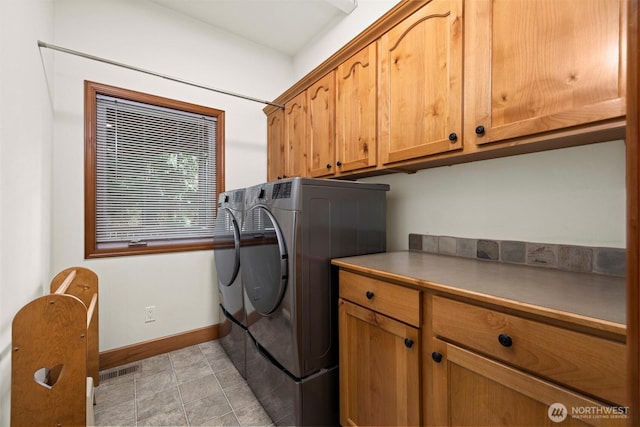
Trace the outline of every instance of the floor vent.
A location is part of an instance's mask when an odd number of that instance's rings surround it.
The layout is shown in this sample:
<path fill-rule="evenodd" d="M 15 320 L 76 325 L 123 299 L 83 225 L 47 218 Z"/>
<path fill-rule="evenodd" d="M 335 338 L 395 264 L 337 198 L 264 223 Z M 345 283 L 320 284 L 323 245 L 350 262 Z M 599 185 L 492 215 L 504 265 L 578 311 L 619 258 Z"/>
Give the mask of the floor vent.
<path fill-rule="evenodd" d="M 114 368 L 114 369 L 102 372 L 99 377 L 101 381 L 107 380 L 134 373 L 139 371 L 141 365 L 133 365 L 122 368 Z"/>

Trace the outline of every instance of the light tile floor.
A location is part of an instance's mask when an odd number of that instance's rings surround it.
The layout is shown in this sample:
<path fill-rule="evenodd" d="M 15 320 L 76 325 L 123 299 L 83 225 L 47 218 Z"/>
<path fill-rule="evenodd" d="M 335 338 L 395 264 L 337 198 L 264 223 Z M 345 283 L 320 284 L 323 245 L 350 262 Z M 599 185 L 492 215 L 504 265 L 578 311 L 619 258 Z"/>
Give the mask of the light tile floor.
<path fill-rule="evenodd" d="M 273 426 L 271 420 L 255 397 L 251 390 L 217 342 L 211 341 L 139 361 L 140 368 L 137 372 L 102 381 L 96 389 L 95 421 L 97 426 Z"/>

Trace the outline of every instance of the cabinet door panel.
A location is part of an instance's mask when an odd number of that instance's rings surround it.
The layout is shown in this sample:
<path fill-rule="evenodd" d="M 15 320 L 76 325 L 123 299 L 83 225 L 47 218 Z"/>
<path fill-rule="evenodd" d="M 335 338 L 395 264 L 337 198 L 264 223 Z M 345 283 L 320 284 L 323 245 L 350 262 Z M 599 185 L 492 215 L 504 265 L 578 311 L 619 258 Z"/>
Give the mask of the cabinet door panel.
<path fill-rule="evenodd" d="M 311 177 L 321 177 L 333 175 L 335 172 L 335 156 L 334 152 L 335 142 L 335 73 L 331 72 L 307 89 L 308 98 L 309 120 L 309 152 L 310 156 L 309 173 Z"/>
<path fill-rule="evenodd" d="M 269 181 L 283 178 L 285 174 L 285 165 L 286 161 L 285 150 L 286 145 L 285 141 L 284 122 L 284 110 L 278 109 L 271 113 L 267 117 L 267 138 L 268 142 L 267 177 Z"/>
<path fill-rule="evenodd" d="M 377 158 L 376 117 L 377 110 L 376 105 L 377 58 L 376 43 L 373 43 L 338 66 L 336 75 L 337 83 L 336 132 L 337 159 L 340 163 L 339 170 L 345 172 L 376 165 Z"/>
<path fill-rule="evenodd" d="M 469 37 L 473 45 L 468 56 L 467 69 L 478 70 L 465 81 L 476 80 L 467 93 L 474 98 L 476 123 L 469 123 L 468 133 L 480 144 L 539 133 L 625 116 L 625 23 L 624 2 L 620 0 L 481 0 L 469 3 L 469 13 L 479 16 L 486 24 L 470 28 Z M 486 129 L 484 134 L 476 135 L 473 129 L 480 124 Z"/>
<path fill-rule="evenodd" d="M 339 303 L 340 388 L 340 417 L 342 426 L 403 426 L 420 424 L 419 352 L 420 348 L 418 329 L 341 299 Z M 405 342 L 406 338 L 412 340 L 412 344 L 409 348 Z"/>
<path fill-rule="evenodd" d="M 307 176 L 307 171 L 308 167 L 307 162 L 307 111 L 306 92 L 302 92 L 290 101 L 285 104 L 285 139 L 286 143 L 285 158 L 285 175 L 288 177 Z"/>
<path fill-rule="evenodd" d="M 596 426 L 625 425 L 625 417 L 601 416 L 594 416 L 595 413 L 609 414 L 612 409 L 601 402 L 590 399 L 512 368 L 440 340 L 434 338 L 433 349 L 444 356 L 439 364 L 430 359 L 433 369 L 433 389 L 434 407 L 439 408 L 439 419 L 435 420 L 438 425 L 473 426 L 503 426 L 522 425 L 553 426 L 558 424 L 550 419 L 550 405 L 563 404 L 554 414 L 567 417 L 560 425 L 577 426 L 592 425 Z"/>
<path fill-rule="evenodd" d="M 432 325 L 434 334 L 449 341 L 463 343 L 468 348 L 523 368 L 538 375 L 610 401 L 622 404 L 627 403 L 625 380 L 627 374 L 624 344 L 555 326 L 550 325 L 497 311 L 441 297 L 433 296 Z M 507 347 L 500 344 L 498 337 L 505 333 L 513 342 Z"/>
<path fill-rule="evenodd" d="M 433 0 L 381 37 L 378 44 L 380 70 L 379 87 L 379 139 L 381 160 L 384 164 L 416 158 L 462 148 L 462 8 L 460 0 Z"/>

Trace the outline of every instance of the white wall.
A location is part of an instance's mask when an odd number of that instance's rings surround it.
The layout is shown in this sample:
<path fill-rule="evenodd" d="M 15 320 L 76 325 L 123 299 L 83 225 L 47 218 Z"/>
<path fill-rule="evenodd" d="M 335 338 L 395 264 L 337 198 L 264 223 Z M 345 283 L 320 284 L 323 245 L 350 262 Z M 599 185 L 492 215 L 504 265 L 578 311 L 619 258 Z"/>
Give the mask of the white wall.
<path fill-rule="evenodd" d="M 413 233 L 473 238 L 481 238 L 624 248 L 626 244 L 625 148 L 623 140 L 604 143 L 457 165 L 420 171 L 413 175 L 397 174 L 365 179 L 366 181 L 388 183 L 391 187 L 388 197 L 388 250 L 406 250 L 408 246 L 408 234 Z"/>
<path fill-rule="evenodd" d="M 212 251 L 83 260 L 83 80 L 90 80 L 226 110 L 226 189 L 249 186 L 266 180 L 266 119 L 262 111 L 264 105 L 216 93 L 79 57 L 57 52 L 55 56 L 55 68 L 48 68 L 46 73 L 55 75 L 54 110 L 55 114 L 53 158 L 52 253 L 52 272 L 74 265 L 81 265 L 93 269 L 100 277 L 100 350 L 103 351 L 195 329 L 218 323 L 216 278 Z M 112 0 L 108 1 L 56 0 L 53 44 L 205 85 L 264 99 L 274 99 L 292 83 L 291 58 L 247 42 L 147 1 Z M 155 305 L 157 321 L 144 324 L 144 308 Z"/>
<path fill-rule="evenodd" d="M 43 294 L 44 285 L 48 285 L 50 232 L 49 220 L 51 165 L 50 158 L 52 138 L 52 114 L 43 67 L 43 63 L 51 64 L 51 56 L 44 53 L 41 57 L 37 44 L 38 38 L 49 38 L 52 34 L 52 5 L 50 0 L 1 0 L 0 5 L 0 236 L 0 425 L 7 427 L 10 423 L 11 322 L 16 312 L 30 300 Z"/>
<path fill-rule="evenodd" d="M 295 76 L 296 80 L 300 79 L 345 45 L 349 41 L 354 38 L 399 2 L 399 0 L 358 0 L 358 5 L 351 14 L 337 20 L 330 25 L 328 31 L 318 36 L 313 40 L 299 53 L 295 56 L 293 64 Z"/>

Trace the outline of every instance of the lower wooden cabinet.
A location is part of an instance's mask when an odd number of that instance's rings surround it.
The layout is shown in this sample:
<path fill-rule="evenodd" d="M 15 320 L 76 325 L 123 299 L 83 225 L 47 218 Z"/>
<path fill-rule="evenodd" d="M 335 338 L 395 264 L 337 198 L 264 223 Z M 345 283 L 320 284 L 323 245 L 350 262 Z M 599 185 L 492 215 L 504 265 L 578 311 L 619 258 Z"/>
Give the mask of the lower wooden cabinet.
<path fill-rule="evenodd" d="M 433 353 L 426 358 L 432 365 L 433 390 L 431 395 L 433 412 L 431 421 L 435 425 L 470 426 L 552 426 L 556 425 L 569 426 L 621 426 L 626 424 L 625 407 L 611 406 L 589 398 L 472 352 L 438 339 L 433 339 Z"/>
<path fill-rule="evenodd" d="M 525 304 L 517 308 L 500 299 L 469 293 L 463 296 L 431 288 L 430 284 L 422 287 L 409 279 L 406 287 L 396 280 L 388 281 L 386 277 L 357 273 L 341 269 L 339 273 L 340 423 L 344 426 L 412 425 L 451 426 L 626 426 L 628 419 L 628 396 L 624 386 L 627 375 L 625 333 L 617 328 L 605 329 L 610 323 L 595 324 L 593 320 L 561 321 L 562 313 L 556 311 L 547 316 Z"/>
<path fill-rule="evenodd" d="M 420 346 L 419 329 L 390 318 L 374 311 L 340 299 L 339 304 L 340 385 L 340 421 L 342 426 L 399 426 L 420 425 L 421 400 L 419 374 L 420 370 Z"/>
<path fill-rule="evenodd" d="M 519 315 L 509 314 L 497 309 L 484 307 L 438 296 L 432 296 L 431 323 L 433 335 L 446 341 L 459 344 L 463 347 L 562 385 L 603 400 L 620 404 L 627 402 L 625 385 L 626 369 L 625 344 L 616 341 L 530 319 Z"/>

